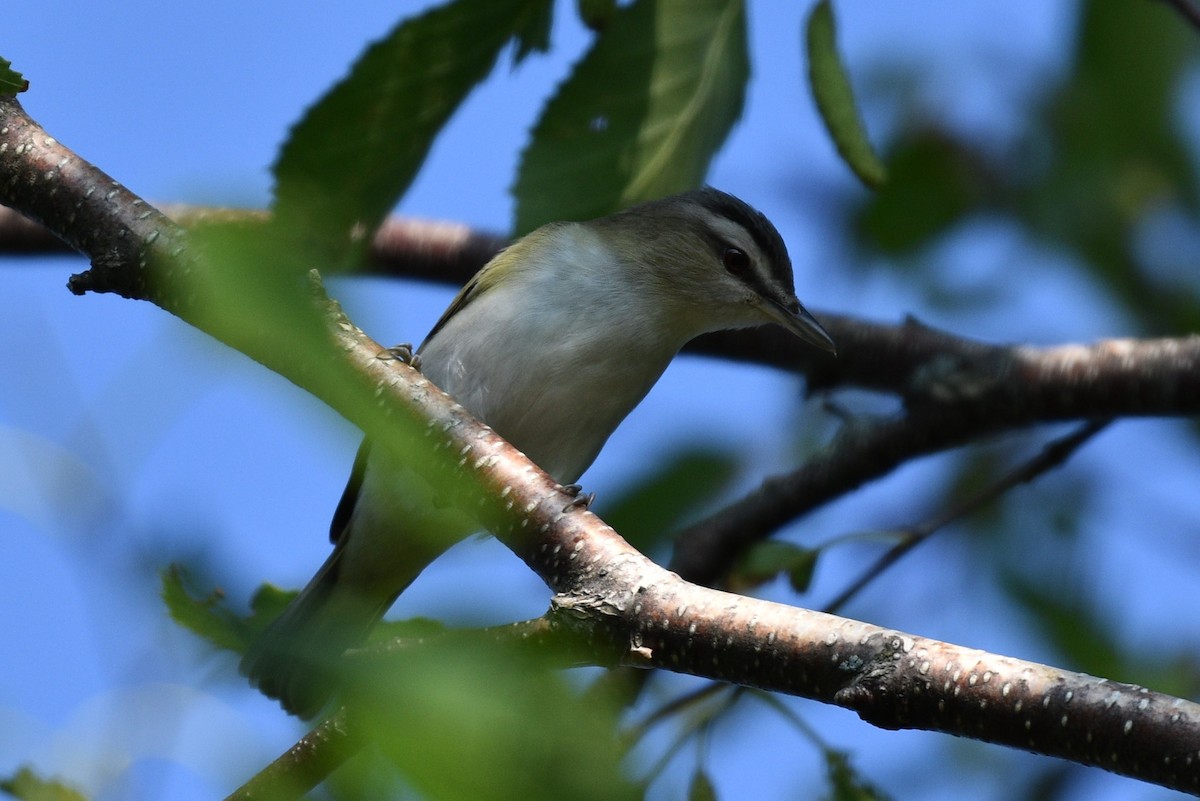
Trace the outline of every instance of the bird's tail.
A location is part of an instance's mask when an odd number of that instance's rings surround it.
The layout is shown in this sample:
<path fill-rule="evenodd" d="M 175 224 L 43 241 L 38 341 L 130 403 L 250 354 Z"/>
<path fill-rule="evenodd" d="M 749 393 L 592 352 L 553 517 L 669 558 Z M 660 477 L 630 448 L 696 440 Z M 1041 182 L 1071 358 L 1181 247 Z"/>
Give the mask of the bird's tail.
<path fill-rule="evenodd" d="M 337 686 L 337 668 L 339 659 L 346 649 L 361 645 L 395 598 L 395 593 L 385 598 L 370 598 L 358 593 L 350 581 L 339 581 L 339 568 L 346 549 L 340 542 L 314 577 L 278 618 L 268 625 L 246 652 L 240 664 L 240 671 L 265 694 L 278 700 L 287 711 L 304 718 L 312 717 L 328 702 Z"/>

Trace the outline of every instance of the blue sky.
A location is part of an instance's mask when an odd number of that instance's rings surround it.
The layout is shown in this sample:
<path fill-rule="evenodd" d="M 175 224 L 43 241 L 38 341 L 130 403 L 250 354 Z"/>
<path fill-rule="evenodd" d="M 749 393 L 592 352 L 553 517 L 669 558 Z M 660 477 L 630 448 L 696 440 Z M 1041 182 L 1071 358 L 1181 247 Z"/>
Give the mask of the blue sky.
<path fill-rule="evenodd" d="M 325 530 L 358 443 L 355 430 L 304 393 L 147 304 L 65 292 L 65 281 L 83 262 L 1 259 L 5 307 L 0 319 L 0 424 L 0 519 L 10 556 L 0 564 L 0 602 L 10 654 L 0 672 L 0 773 L 24 762 L 70 778 L 100 799 L 153 795 L 181 799 L 217 798 L 294 741 L 301 729 L 265 700 L 231 680 L 233 659 L 213 656 L 164 618 L 155 571 L 173 559 L 198 558 L 237 602 L 264 579 L 292 587 L 304 582 L 326 555 Z M 32 81 L 22 103 L 53 135 L 149 200 L 261 206 L 269 201 L 269 166 L 288 127 L 370 41 L 422 4 L 251 3 L 49 2 L 6 8 L 1 53 Z M 942 245 L 935 257 L 964 295 L 1009 273 L 1002 296 L 965 312 L 937 305 L 895 271 L 845 269 L 846 248 L 826 235 L 825 198 L 861 193 L 818 125 L 807 91 L 799 47 L 805 8 L 761 1 L 750 5 L 754 77 L 744 117 L 713 167 L 710 182 L 743 197 L 772 216 L 792 250 L 799 294 L 808 306 L 898 322 L 907 312 L 971 337 L 1045 344 L 1131 334 L 1130 323 L 1075 275 L 1067 258 L 1043 250 L 1000 222 L 982 220 Z M 884 63 L 908 64 L 923 107 L 964 131 L 1004 140 L 1016 108 L 1065 68 L 1075 4 L 926 2 L 840 5 L 843 49 L 855 75 L 874 86 L 867 121 L 881 138 L 895 123 L 878 71 Z M 1167 610 L 1196 607 L 1189 586 L 1200 552 L 1189 533 L 1196 457 L 1174 422 L 1119 424 L 1071 467 L 1123 489 L 1089 507 L 1089 572 L 1112 591 L 1112 627 L 1130 642 L 1156 643 Z M 704 437 L 742 450 L 742 489 L 794 462 L 796 445 L 777 430 L 818 419 L 819 409 L 797 407 L 800 380 L 758 368 L 682 358 L 613 439 L 584 482 L 603 497 L 628 485 L 656 455 Z M 526 131 L 587 40 L 569 4 L 560 3 L 552 51 L 513 71 L 504 63 L 457 115 L 398 211 L 503 231 L 512 217 L 508 187 Z M 912 556 L 847 613 L 882 624 L 1031 659 L 1053 660 L 1045 645 L 1016 625 L 989 620 L 993 589 L 974 586 L 971 562 L 980 551 L 948 536 Z M 799 702 L 795 708 L 886 788 L 910 782 L 916 798 L 1003 798 L 1034 757 L 921 733 L 879 732 L 844 711 Z M 546 589 L 495 542 L 478 540 L 453 551 L 403 596 L 395 613 L 491 624 L 541 614 Z M 710 758 L 722 799 L 815 796 L 816 755 L 776 718 L 738 714 Z M 923 460 L 880 487 L 812 515 L 794 535 L 810 542 L 918 518 L 936 502 L 942 467 Z M 359 279 L 334 282 L 355 321 L 382 342 L 419 341 L 454 292 L 451 288 Z M 1095 773 L 1077 786 L 1078 797 L 1166 798 L 1167 792 Z M 838 586 L 868 550 L 836 550 L 822 567 L 816 593 Z M 688 763 L 681 759 L 654 792 L 676 798 Z M 1070 477 L 1054 476 L 1028 492 L 1031 500 L 1072 487 Z M 927 775 L 947 751 L 963 763 L 952 779 Z M 1175 632 L 1200 636 L 1200 622 L 1189 620 Z"/>

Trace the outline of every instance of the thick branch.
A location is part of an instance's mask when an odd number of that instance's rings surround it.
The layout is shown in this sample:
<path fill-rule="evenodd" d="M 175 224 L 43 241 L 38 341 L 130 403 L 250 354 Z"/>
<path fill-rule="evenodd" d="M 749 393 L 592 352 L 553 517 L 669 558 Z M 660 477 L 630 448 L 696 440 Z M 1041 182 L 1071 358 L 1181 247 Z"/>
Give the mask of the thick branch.
<path fill-rule="evenodd" d="M 120 292 L 160 303 L 300 384 L 362 427 L 381 445 L 407 454 L 413 467 L 439 483 L 449 477 L 463 502 L 554 590 L 551 623 L 602 645 L 613 661 L 644 667 L 660 667 L 834 702 L 852 708 L 875 725 L 940 730 L 1051 754 L 1194 792 L 1200 783 L 1200 706 L 1135 688 L 940 643 L 833 616 L 732 595 L 689 584 L 644 558 L 590 512 L 577 508 L 560 486 L 412 369 L 380 354 L 382 349 L 324 303 L 319 315 L 302 314 L 272 321 L 293 326 L 276 332 L 226 319 L 258 312 L 230 304 L 218 318 L 205 313 L 192 295 L 213 292 L 174 224 L 43 134 L 14 100 L 0 104 L 0 199 L 45 221 L 92 260 L 93 270 L 78 278 L 73 288 Z"/>
<path fill-rule="evenodd" d="M 925 368 L 914 358 L 906 413 L 895 418 L 848 424 L 830 444 L 794 472 L 765 480 L 759 489 L 677 535 L 673 568 L 687 579 L 704 584 L 713 584 L 748 547 L 828 501 L 883 476 L 913 458 L 939 452 L 999 432 L 1040 423 L 1131 416 L 1200 414 L 1200 335 L 1186 338 L 1142 341 L 1114 340 L 1087 346 L 1070 345 L 1044 349 L 975 345 L 968 361 L 952 354 L 943 359 L 928 353 Z"/>

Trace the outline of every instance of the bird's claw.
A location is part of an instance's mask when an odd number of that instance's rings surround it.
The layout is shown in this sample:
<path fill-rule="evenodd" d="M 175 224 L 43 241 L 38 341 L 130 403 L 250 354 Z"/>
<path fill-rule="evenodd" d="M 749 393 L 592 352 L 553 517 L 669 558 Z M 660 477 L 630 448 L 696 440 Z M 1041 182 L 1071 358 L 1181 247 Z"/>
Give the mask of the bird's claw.
<path fill-rule="evenodd" d="M 574 497 L 563 509 L 564 514 L 574 509 L 588 510 L 595 499 L 595 492 L 583 493 L 580 485 L 564 485 L 563 490 Z"/>
<path fill-rule="evenodd" d="M 410 343 L 401 343 L 401 344 L 386 348 L 376 356 L 380 359 L 394 359 L 406 364 L 416 370 L 420 371 L 421 367 L 421 356 L 415 351 Z"/>

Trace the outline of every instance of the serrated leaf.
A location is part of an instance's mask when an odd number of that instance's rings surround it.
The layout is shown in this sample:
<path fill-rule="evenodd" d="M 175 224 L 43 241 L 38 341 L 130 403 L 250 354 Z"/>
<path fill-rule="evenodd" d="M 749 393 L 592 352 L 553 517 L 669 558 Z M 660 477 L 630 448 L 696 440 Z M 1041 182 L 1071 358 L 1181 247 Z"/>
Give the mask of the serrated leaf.
<path fill-rule="evenodd" d="M 11 69 L 11 62 L 0 57 L 0 96 L 13 96 L 27 90 L 29 85 L 28 81 L 23 77 L 21 73 Z"/>
<path fill-rule="evenodd" d="M 57 780 L 44 778 L 27 766 L 23 766 L 13 775 L 0 781 L 0 790 L 22 801 L 87 801 L 87 797 L 82 793 Z"/>
<path fill-rule="evenodd" d="M 516 233 L 521 235 L 551 220 L 595 218 L 632 204 L 694 188 L 703 182 L 711 161 L 741 113 L 749 74 L 744 8 L 741 0 L 638 0 L 617 10 L 606 28 L 547 105 L 524 152 L 513 192 L 517 200 Z"/>
<path fill-rule="evenodd" d="M 410 185 L 440 129 L 476 84 L 489 74 L 503 48 L 516 36 L 520 55 L 544 45 L 551 0 L 456 0 L 399 24 L 388 36 L 368 47 L 347 76 L 314 105 L 294 127 L 274 167 L 276 216 L 287 231 L 304 232 L 304 248 L 321 267 L 342 266 L 359 256 L 369 241 L 369 236 Z"/>
<path fill-rule="evenodd" d="M 809 69 L 809 81 L 818 110 L 839 154 L 859 179 L 870 188 L 878 188 L 886 181 L 886 169 L 872 148 L 856 105 L 853 90 L 836 45 L 836 25 L 830 0 L 821 0 L 813 9 L 808 18 L 805 37 Z"/>
<path fill-rule="evenodd" d="M 162 572 L 162 597 L 172 618 L 180 625 L 220 648 L 242 653 L 253 637 L 253 631 L 241 617 L 233 614 L 221 606 L 224 596 L 218 589 L 203 598 L 195 598 L 185 586 L 185 573 L 179 566 L 172 566 Z"/>
<path fill-rule="evenodd" d="M 820 551 L 801 547 L 792 543 L 773 540 L 768 540 L 756 544 L 742 558 L 728 579 L 731 590 L 737 591 L 758 586 L 782 574 L 787 575 L 791 586 L 798 592 L 804 592 L 809 588 Z"/>
<path fill-rule="evenodd" d="M 529 3 L 514 29 L 514 33 L 517 43 L 513 58 L 514 64 L 519 64 L 532 52 L 544 53 L 549 49 L 554 7 L 552 1 L 542 3 Z"/>

